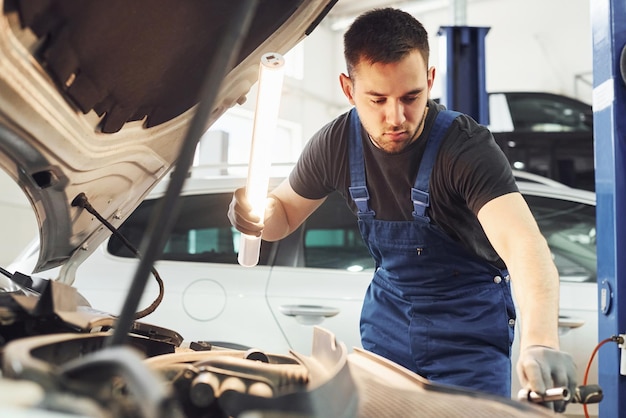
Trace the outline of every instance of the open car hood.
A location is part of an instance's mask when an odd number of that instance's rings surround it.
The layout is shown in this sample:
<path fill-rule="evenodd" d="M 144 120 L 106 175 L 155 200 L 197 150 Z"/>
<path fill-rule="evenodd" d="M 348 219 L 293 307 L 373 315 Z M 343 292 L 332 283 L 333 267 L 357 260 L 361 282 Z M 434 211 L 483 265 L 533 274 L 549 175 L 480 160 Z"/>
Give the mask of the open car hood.
<path fill-rule="evenodd" d="M 227 32 L 225 27 L 240 2 L 217 1 L 113 0 L 107 2 L 53 0 L 41 1 L 1 1 L 3 13 L 0 17 L 0 166 L 17 182 L 32 204 L 40 232 L 40 253 L 34 273 L 62 265 L 66 273 L 74 270 L 110 233 L 97 219 L 82 208 L 71 205 L 82 192 L 94 208 L 115 227 L 119 226 L 150 191 L 172 168 L 200 99 L 199 94 Z M 225 70 L 206 128 L 229 108 L 242 100 L 256 81 L 261 56 L 267 52 L 285 53 L 313 30 L 337 0 L 260 0 L 249 23 L 249 29 L 241 34 L 239 53 Z"/>

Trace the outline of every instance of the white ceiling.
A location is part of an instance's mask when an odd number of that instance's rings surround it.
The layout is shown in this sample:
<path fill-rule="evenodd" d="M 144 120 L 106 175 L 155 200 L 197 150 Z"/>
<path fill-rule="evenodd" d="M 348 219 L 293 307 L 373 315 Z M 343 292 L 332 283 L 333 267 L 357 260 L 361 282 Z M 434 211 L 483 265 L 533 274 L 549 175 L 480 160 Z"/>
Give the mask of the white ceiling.
<path fill-rule="evenodd" d="M 459 16 L 463 20 L 469 2 L 480 0 L 339 0 L 330 11 L 326 20 L 330 27 L 337 30 L 344 30 L 356 16 L 367 10 L 383 7 L 397 7 L 415 15 L 429 11 L 448 8 L 454 16 Z M 465 24 L 465 22 L 458 22 L 455 17 L 456 24 Z"/>
<path fill-rule="evenodd" d="M 331 10 L 330 15 L 340 17 L 355 16 L 366 10 L 379 7 L 394 6 L 394 7 L 404 3 L 420 2 L 420 0 L 406 0 L 402 1 L 386 0 L 339 0 Z M 447 0 L 442 1 L 447 2 Z M 424 0 L 421 0 L 422 3 Z"/>

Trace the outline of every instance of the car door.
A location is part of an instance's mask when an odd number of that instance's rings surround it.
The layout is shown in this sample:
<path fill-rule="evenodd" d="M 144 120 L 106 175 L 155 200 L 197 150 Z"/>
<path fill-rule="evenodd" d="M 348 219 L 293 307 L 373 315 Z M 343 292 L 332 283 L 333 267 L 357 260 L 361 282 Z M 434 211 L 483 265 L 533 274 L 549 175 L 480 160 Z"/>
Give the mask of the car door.
<path fill-rule="evenodd" d="M 289 347 L 284 336 L 265 303 L 265 291 L 271 267 L 266 264 L 273 244 L 264 242 L 259 265 L 253 268 L 242 267 L 236 262 L 240 234 L 230 224 L 226 215 L 232 192 L 216 192 L 208 189 L 181 197 L 180 212 L 155 269 L 163 281 L 164 291 L 162 300 L 155 310 L 141 321 L 172 329 L 180 333 L 187 342 L 206 341 L 257 347 L 271 352 L 286 353 Z M 78 270 L 75 286 L 84 295 L 94 308 L 115 314 L 120 312 L 138 263 L 136 257 L 114 236 L 102 245 Z M 120 232 L 138 249 L 147 230 L 151 214 L 159 199 L 146 199 L 120 227 Z M 158 285 L 151 277 L 139 307 L 146 308 L 158 296 Z"/>
<path fill-rule="evenodd" d="M 349 348 L 360 347 L 359 318 L 364 295 L 374 270 L 374 263 L 360 236 L 356 218 L 339 195 L 333 193 L 324 203 L 298 230 L 280 242 L 267 288 L 267 302 L 292 349 L 304 354 L 310 354 L 312 346 L 313 326 L 320 326 L 330 331 Z"/>

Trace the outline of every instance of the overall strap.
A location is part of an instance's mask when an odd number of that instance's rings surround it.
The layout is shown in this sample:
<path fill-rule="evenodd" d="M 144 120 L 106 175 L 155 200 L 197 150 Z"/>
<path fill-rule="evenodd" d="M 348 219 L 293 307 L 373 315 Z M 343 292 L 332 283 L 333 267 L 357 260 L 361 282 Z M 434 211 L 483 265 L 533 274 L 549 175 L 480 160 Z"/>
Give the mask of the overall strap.
<path fill-rule="evenodd" d="M 375 212 L 369 208 L 369 193 L 366 184 L 366 179 L 362 143 L 361 139 L 362 133 L 361 123 L 355 108 L 350 111 L 349 118 L 349 128 L 348 132 L 349 140 L 349 157 L 351 181 L 351 185 L 349 189 L 350 194 L 358 209 L 357 215 L 359 219 L 366 218 L 374 218 Z"/>
<path fill-rule="evenodd" d="M 414 186 L 411 190 L 411 197 L 414 209 L 413 214 L 415 220 L 419 218 L 427 221 L 431 221 L 426 214 L 426 210 L 429 206 L 429 187 L 430 177 L 441 142 L 453 121 L 461 113 L 448 110 L 441 110 L 438 113 L 428 138 L 425 151 L 420 162 L 418 173 L 415 182 Z"/>

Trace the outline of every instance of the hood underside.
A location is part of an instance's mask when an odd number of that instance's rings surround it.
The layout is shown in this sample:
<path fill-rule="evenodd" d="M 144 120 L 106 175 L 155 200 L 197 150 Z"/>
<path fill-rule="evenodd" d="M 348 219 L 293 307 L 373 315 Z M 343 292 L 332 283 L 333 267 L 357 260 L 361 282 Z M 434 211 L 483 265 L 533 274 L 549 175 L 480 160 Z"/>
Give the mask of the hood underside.
<path fill-rule="evenodd" d="M 234 35 L 226 29 L 240 2 L 191 0 L 83 1 L 74 0 L 22 1 L 3 1 L 0 22 L 0 165 L 20 186 L 32 204 L 40 231 L 40 252 L 35 272 L 61 266 L 72 272 L 110 233 L 98 220 L 82 209 L 72 206 L 72 201 L 82 193 L 103 217 L 114 226 L 119 226 L 156 184 L 170 171 L 178 156 L 179 149 L 200 100 L 200 93 L 225 37 Z M 313 30 L 337 0 L 258 0 L 247 29 L 238 34 L 240 46 L 222 80 L 206 124 L 206 129 L 230 107 L 243 100 L 258 76 L 258 65 L 263 54 L 273 52 L 284 54 Z"/>

